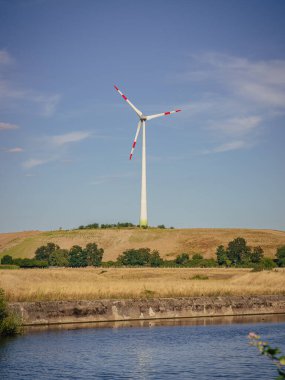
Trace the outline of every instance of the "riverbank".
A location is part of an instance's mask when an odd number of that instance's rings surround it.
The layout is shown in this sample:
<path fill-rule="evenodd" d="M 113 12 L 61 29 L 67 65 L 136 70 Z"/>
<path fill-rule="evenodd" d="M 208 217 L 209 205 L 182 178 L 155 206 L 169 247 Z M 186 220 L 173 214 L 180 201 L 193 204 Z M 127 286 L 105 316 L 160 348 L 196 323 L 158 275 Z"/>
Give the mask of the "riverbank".
<path fill-rule="evenodd" d="M 75 323 L 123 321 L 168 319 L 183 318 L 238 316 L 276 314 L 285 314 L 285 295 L 264 295 L 262 296 L 245 296 L 201 297 L 173 298 L 133 299 L 116 300 L 70 301 L 24 302 L 9 303 L 9 309 L 21 316 L 24 325 L 45 325 Z"/>

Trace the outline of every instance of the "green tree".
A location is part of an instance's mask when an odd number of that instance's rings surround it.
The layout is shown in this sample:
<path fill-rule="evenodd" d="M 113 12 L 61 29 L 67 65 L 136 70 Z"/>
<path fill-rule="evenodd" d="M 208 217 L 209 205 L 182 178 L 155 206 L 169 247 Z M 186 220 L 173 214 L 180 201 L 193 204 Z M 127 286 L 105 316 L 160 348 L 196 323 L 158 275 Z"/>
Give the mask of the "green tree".
<path fill-rule="evenodd" d="M 13 260 L 12 256 L 8 255 L 4 255 L 1 260 L 1 264 L 8 265 L 9 265 L 13 264 Z"/>
<path fill-rule="evenodd" d="M 38 260 L 44 260 L 48 261 L 49 259 L 49 255 L 53 252 L 61 248 L 57 245 L 53 243 L 49 242 L 45 247 L 44 245 L 36 249 L 35 254 L 35 259 Z"/>
<path fill-rule="evenodd" d="M 102 248 L 98 248 L 97 244 L 95 243 L 88 243 L 86 246 L 85 251 L 87 258 L 88 265 L 99 266 L 101 265 L 104 251 Z"/>
<path fill-rule="evenodd" d="M 160 256 L 159 252 L 156 250 L 154 250 L 150 255 L 149 260 L 150 266 L 153 267 L 158 267 L 162 266 L 163 262 L 163 260 Z"/>
<path fill-rule="evenodd" d="M 277 265 L 280 267 L 285 267 L 285 245 L 283 246 L 282 246 L 278 248 L 276 253 Z"/>
<path fill-rule="evenodd" d="M 189 261 L 189 254 L 185 253 L 181 253 L 183 254 L 177 256 L 175 260 L 175 263 L 179 265 L 186 265 Z"/>
<path fill-rule="evenodd" d="M 119 256 L 117 260 L 119 264 L 125 265 L 128 266 L 144 266 L 148 265 L 150 261 L 150 257 L 151 253 L 149 248 L 141 248 L 139 249 L 131 249 L 124 251 L 122 255 Z"/>
<path fill-rule="evenodd" d="M 52 252 L 49 256 L 49 265 L 51 266 L 64 267 L 68 266 L 69 262 L 68 257 L 69 257 L 69 253 L 68 250 L 64 249 L 59 249 L 57 250 Z"/>
<path fill-rule="evenodd" d="M 264 254 L 263 249 L 259 246 L 255 247 L 254 247 L 252 252 L 251 255 L 251 262 L 255 264 L 258 263 L 260 263 L 264 256 Z"/>
<path fill-rule="evenodd" d="M 82 249 L 83 248 L 77 245 L 75 245 L 70 249 L 69 254 L 69 266 L 72 267 L 86 267 L 88 264 L 87 255 L 86 251 Z"/>
<path fill-rule="evenodd" d="M 249 262 L 250 262 L 251 251 L 249 247 L 247 246 L 246 241 L 244 238 L 239 237 L 228 243 L 227 255 L 229 259 L 234 266 L 239 265 L 243 263 L 245 264 Z"/>
<path fill-rule="evenodd" d="M 224 266 L 224 265 L 228 266 L 230 262 L 228 258 L 227 252 L 223 245 L 219 245 L 216 251 L 217 261 L 219 265 Z"/>

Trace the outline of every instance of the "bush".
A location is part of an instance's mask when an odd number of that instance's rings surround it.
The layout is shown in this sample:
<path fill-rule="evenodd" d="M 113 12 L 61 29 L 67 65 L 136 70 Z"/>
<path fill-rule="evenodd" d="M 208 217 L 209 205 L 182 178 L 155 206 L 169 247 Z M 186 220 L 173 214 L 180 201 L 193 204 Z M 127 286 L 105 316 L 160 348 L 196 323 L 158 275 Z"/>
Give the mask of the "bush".
<path fill-rule="evenodd" d="M 66 267 L 69 265 L 69 261 L 68 258 L 69 254 L 68 250 L 64 249 L 58 249 L 50 254 L 49 257 L 49 265 L 52 266 L 62 267 Z"/>
<path fill-rule="evenodd" d="M 85 251 L 87 258 L 88 265 L 99 266 L 101 265 L 104 251 L 102 248 L 98 248 L 97 244 L 95 243 L 88 243 L 86 246 Z"/>
<path fill-rule="evenodd" d="M 122 252 L 124 253 L 118 257 L 117 262 L 119 265 L 132 266 L 150 266 L 154 267 L 161 266 L 163 262 L 163 261 L 160 257 L 159 252 L 155 250 L 152 253 L 149 248 L 141 248 L 139 249 L 130 249 L 126 251 Z"/>
<path fill-rule="evenodd" d="M 163 262 L 163 260 L 160 256 L 158 251 L 154 250 L 150 255 L 149 259 L 149 263 L 151 267 L 158 267 L 162 266 Z"/>
<path fill-rule="evenodd" d="M 264 257 L 260 262 L 255 265 L 254 266 L 252 271 L 256 272 L 258 271 L 267 270 L 271 270 L 276 267 L 276 263 L 271 259 L 267 257 Z"/>
<path fill-rule="evenodd" d="M 183 254 L 177 256 L 175 262 L 177 264 L 182 266 L 187 264 L 189 262 L 190 258 L 189 259 L 189 254 L 185 253 L 181 253 Z"/>
<path fill-rule="evenodd" d="M 17 258 L 13 260 L 13 262 L 14 264 L 19 266 L 21 268 L 44 268 L 48 267 L 48 261 L 39 260 L 26 258 Z"/>
<path fill-rule="evenodd" d="M 86 267 L 88 264 L 87 255 L 86 251 L 82 249 L 83 248 L 77 245 L 75 245 L 70 249 L 69 254 L 69 259 L 68 259 L 70 268 L 71 267 Z"/>
<path fill-rule="evenodd" d="M 1 260 L 1 264 L 7 264 L 5 265 L 13 264 L 13 260 L 12 256 L 8 255 L 4 255 Z"/>
<path fill-rule="evenodd" d="M 283 246 L 278 248 L 276 253 L 277 265 L 280 267 L 285 267 L 285 246 Z"/>
<path fill-rule="evenodd" d="M 61 249 L 60 248 L 58 245 L 49 242 L 46 246 L 41 246 L 35 250 L 35 259 L 38 260 L 48 261 L 49 259 L 50 254 L 57 250 Z"/>
<path fill-rule="evenodd" d="M 9 313 L 7 309 L 7 304 L 5 298 L 4 290 L 0 288 L 0 336 L 2 336 L 15 335 L 20 333 L 22 329 L 21 325 L 21 321 L 20 317 L 17 316 L 12 313 Z"/>

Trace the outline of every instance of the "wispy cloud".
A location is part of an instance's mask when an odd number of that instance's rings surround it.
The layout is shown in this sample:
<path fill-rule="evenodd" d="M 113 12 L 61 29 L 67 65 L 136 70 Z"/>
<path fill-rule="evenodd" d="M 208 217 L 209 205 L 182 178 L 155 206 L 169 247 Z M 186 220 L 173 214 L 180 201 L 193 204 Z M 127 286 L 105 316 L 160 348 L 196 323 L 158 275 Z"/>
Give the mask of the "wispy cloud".
<path fill-rule="evenodd" d="M 55 112 L 61 98 L 61 94 L 47 94 L 41 91 L 38 91 L 30 88 L 26 88 L 17 83 L 15 80 L 8 80 L 4 78 L 4 68 L 7 72 L 7 67 L 11 66 L 14 61 L 7 51 L 3 50 L 0 50 L 0 95 L 1 107 L 5 107 L 16 108 L 16 106 L 19 111 L 19 103 L 23 106 L 22 108 L 26 109 L 27 105 L 34 107 L 33 112 L 38 113 L 46 117 L 52 116 Z"/>
<path fill-rule="evenodd" d="M 203 154 L 220 153 L 226 152 L 234 150 L 243 149 L 249 147 L 250 145 L 246 142 L 242 140 L 238 140 L 236 141 L 228 142 L 215 147 L 214 148 L 203 151 Z"/>
<path fill-rule="evenodd" d="M 20 127 L 15 124 L 13 124 L 2 122 L 0 122 L 0 130 L 8 130 L 17 129 Z"/>
<path fill-rule="evenodd" d="M 247 117 L 239 117 L 231 118 L 220 123 L 215 123 L 209 127 L 222 132 L 225 133 L 223 134 L 238 136 L 244 136 L 250 134 L 254 129 L 258 128 L 261 122 L 262 122 L 262 118 L 259 116 L 249 116 Z"/>
<path fill-rule="evenodd" d="M 7 148 L 7 152 L 10 153 L 19 153 L 24 151 L 24 149 L 20 147 L 16 147 L 8 149 Z"/>
<path fill-rule="evenodd" d="M 49 139 L 51 143 L 57 146 L 60 146 L 71 143 L 78 142 L 85 139 L 89 138 L 91 135 L 91 133 L 86 131 L 75 131 L 73 132 L 72 132 L 60 135 L 51 136 Z"/>
<path fill-rule="evenodd" d="M 54 162 L 62 162 L 66 163 L 67 160 L 63 159 L 64 155 L 68 149 L 68 145 L 72 143 L 77 143 L 88 138 L 92 135 L 91 132 L 85 131 L 74 131 L 64 134 L 44 137 L 40 142 L 41 148 L 41 154 L 38 153 L 35 157 L 29 159 L 24 161 L 22 165 L 24 169 L 30 169 L 39 166 Z"/>
<path fill-rule="evenodd" d="M 35 159 L 31 158 L 33 159 L 29 159 L 23 162 L 23 164 L 22 164 L 25 169 L 30 169 L 35 167 L 38 166 L 45 164 L 53 160 L 51 159 Z"/>
<path fill-rule="evenodd" d="M 218 153 L 255 146 L 251 142 L 253 136 L 258 143 L 258 135 L 264 132 L 266 123 L 276 116 L 285 112 L 285 60 L 250 60 L 245 58 L 216 53 L 205 53 L 190 56 L 190 70 L 176 76 L 176 81 L 190 82 L 199 88 L 203 89 L 205 84 L 207 85 L 207 93 L 203 92 L 191 105 L 187 104 L 185 110 L 186 116 L 192 115 L 204 117 L 204 128 L 210 132 L 210 137 L 216 141 L 216 148 L 211 149 L 206 152 Z M 205 115 L 209 116 L 205 122 Z"/>

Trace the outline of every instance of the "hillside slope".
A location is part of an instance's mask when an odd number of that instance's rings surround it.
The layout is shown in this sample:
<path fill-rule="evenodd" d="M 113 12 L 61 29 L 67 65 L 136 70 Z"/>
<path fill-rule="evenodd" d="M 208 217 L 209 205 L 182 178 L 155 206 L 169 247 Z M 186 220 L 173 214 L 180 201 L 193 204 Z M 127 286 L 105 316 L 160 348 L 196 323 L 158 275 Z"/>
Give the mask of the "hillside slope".
<path fill-rule="evenodd" d="M 217 246 L 221 244 L 226 245 L 230 241 L 237 237 L 241 237 L 245 238 L 250 246 L 255 246 L 260 245 L 263 249 L 266 256 L 274 257 L 277 247 L 285 244 L 285 231 L 242 229 L 149 229 L 145 230 L 135 229 L 96 229 L 90 230 L 53 231 L 47 232 L 34 231 L 4 234 L 0 234 L 0 258 L 5 254 L 9 254 L 15 257 L 33 257 L 36 248 L 49 242 L 53 242 L 57 244 L 62 248 L 69 248 L 76 244 L 83 246 L 90 242 L 96 242 L 99 246 L 104 248 L 104 261 L 113 260 L 126 249 L 146 247 L 158 250 L 162 257 L 170 259 L 183 252 L 191 254 L 196 253 L 201 253 L 207 258 L 214 257 Z"/>

